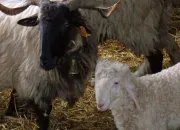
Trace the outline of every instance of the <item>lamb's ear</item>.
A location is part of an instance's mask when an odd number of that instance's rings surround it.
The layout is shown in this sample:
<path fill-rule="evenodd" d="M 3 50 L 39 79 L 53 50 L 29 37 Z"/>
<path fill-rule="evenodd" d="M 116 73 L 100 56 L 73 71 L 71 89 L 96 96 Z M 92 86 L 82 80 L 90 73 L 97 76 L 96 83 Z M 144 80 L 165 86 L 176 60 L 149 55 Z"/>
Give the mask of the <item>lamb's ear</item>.
<path fill-rule="evenodd" d="M 128 92 L 130 96 L 133 100 L 137 108 L 140 109 L 140 106 L 138 101 L 137 98 L 136 94 L 135 89 L 134 83 L 133 83 L 131 78 L 130 77 L 126 77 L 128 78 L 124 80 L 124 86 L 127 91 Z"/>
<path fill-rule="evenodd" d="M 16 23 L 23 26 L 35 26 L 39 24 L 38 16 L 36 15 L 34 15 L 20 20 Z"/>

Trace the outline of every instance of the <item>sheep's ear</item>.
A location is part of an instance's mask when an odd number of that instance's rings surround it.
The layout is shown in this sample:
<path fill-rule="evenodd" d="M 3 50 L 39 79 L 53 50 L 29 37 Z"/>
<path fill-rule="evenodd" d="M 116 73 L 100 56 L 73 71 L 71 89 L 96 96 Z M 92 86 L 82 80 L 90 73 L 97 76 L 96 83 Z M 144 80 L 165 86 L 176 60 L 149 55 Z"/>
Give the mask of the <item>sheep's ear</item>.
<path fill-rule="evenodd" d="M 102 8 L 100 7 L 98 8 L 102 16 L 106 18 L 108 17 L 116 10 L 120 3 L 120 0 L 119 1 L 112 6 L 111 6 L 107 8 Z"/>
<path fill-rule="evenodd" d="M 23 26 L 35 26 L 39 24 L 38 16 L 36 15 L 34 15 L 20 20 L 16 23 Z"/>
<path fill-rule="evenodd" d="M 137 99 L 135 91 L 135 87 L 133 83 L 130 78 L 127 78 L 127 80 L 125 80 L 125 84 L 124 85 L 126 86 L 124 86 L 127 91 L 128 92 L 130 96 L 133 100 L 136 105 L 137 108 L 140 109 L 139 103 Z"/>

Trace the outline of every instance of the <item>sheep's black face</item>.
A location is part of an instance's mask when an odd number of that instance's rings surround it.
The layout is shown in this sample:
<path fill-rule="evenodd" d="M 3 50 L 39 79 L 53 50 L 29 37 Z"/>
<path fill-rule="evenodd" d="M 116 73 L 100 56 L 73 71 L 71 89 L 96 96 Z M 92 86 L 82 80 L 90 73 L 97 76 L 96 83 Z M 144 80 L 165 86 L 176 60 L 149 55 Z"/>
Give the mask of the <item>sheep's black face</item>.
<path fill-rule="evenodd" d="M 69 11 L 69 9 L 66 5 L 56 2 L 50 2 L 46 3 L 42 3 L 40 7 L 40 17 L 34 16 L 20 20 L 18 23 L 19 24 L 27 26 L 34 26 L 38 24 L 39 24 L 40 30 L 40 65 L 43 69 L 47 70 L 51 70 L 57 66 L 57 62 L 70 50 L 74 50 L 73 49 L 69 47 L 72 42 L 70 42 L 74 39 L 72 38 L 77 39 L 73 36 L 77 36 L 80 32 L 79 26 L 86 26 L 80 14 L 77 10 L 75 11 Z"/>
<path fill-rule="evenodd" d="M 41 50 L 40 59 L 40 64 L 42 68 L 46 70 L 50 70 L 54 68 L 55 67 L 58 60 L 60 58 L 65 54 L 68 44 L 68 36 L 70 28 L 70 14 L 69 10 L 65 5 L 61 4 L 51 3 L 52 4 L 44 5 L 41 8 L 41 16 L 39 21 L 40 31 Z"/>

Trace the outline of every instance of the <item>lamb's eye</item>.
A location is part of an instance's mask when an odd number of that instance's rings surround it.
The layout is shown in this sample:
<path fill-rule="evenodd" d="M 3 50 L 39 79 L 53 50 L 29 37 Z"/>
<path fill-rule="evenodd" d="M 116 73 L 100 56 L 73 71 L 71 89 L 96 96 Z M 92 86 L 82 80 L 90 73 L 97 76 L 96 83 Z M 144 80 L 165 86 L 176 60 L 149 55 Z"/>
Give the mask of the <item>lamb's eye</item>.
<path fill-rule="evenodd" d="M 118 82 L 113 83 L 116 85 L 117 85 L 120 83 Z"/>

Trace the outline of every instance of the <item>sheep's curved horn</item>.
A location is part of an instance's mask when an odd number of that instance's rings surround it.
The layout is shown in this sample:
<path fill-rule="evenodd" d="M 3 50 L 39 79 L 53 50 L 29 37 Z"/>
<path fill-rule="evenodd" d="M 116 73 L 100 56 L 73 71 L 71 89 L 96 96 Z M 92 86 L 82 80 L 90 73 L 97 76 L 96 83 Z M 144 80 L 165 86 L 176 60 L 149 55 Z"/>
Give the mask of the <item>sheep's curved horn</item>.
<path fill-rule="evenodd" d="M 119 0 L 112 6 L 105 6 L 103 5 L 103 1 L 101 0 L 59 0 L 57 1 L 65 3 L 68 6 L 70 10 L 75 10 L 79 8 L 94 9 L 98 9 L 103 16 L 105 17 L 109 17 L 118 6 L 120 4 L 120 0 Z"/>
<path fill-rule="evenodd" d="M 30 5 L 38 5 L 39 4 L 39 0 L 33 0 L 29 1 L 26 1 L 27 3 L 20 7 L 14 8 L 9 8 L 0 3 L 0 11 L 1 11 L 6 14 L 9 15 L 16 15 L 22 12 L 27 9 Z"/>
<path fill-rule="evenodd" d="M 13 8 L 9 8 L 1 4 L 0 5 L 0 10 L 4 13 L 8 15 L 14 15 L 18 14 L 22 12 L 29 7 L 29 5 L 21 6 L 23 7 Z"/>

